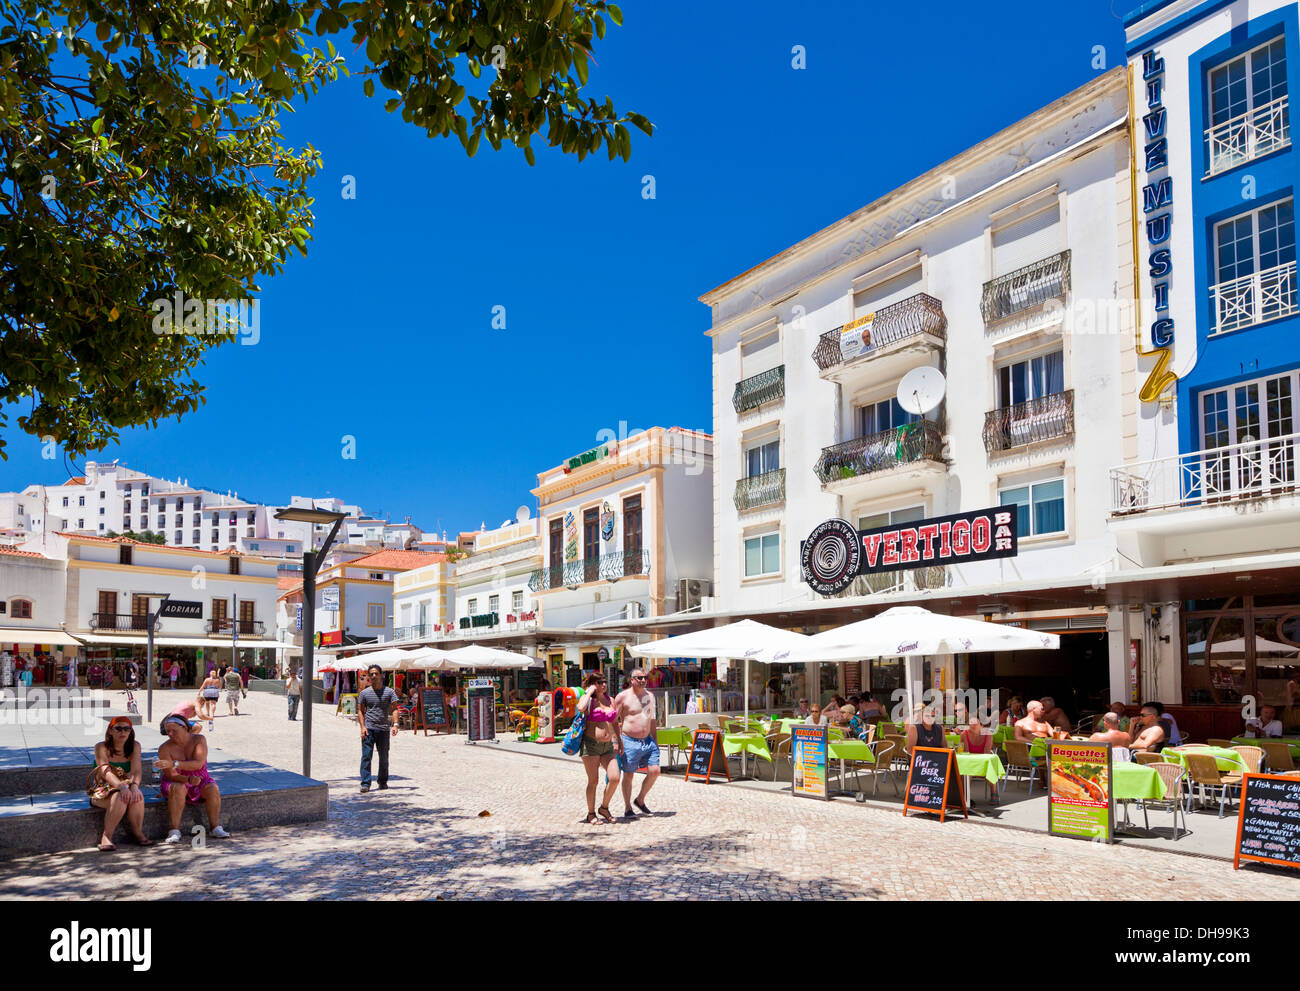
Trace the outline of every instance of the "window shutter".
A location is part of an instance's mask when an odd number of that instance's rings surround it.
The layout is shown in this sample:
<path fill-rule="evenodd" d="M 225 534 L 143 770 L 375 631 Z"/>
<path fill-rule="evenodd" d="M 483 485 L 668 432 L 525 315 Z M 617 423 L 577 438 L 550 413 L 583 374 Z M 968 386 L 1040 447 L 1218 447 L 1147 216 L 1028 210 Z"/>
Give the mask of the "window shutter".
<path fill-rule="evenodd" d="M 776 367 L 782 363 L 779 330 L 774 328 L 770 333 L 741 345 L 741 379 L 747 379 Z"/>
<path fill-rule="evenodd" d="M 922 268 L 918 266 L 854 294 L 854 314 L 855 318 L 878 312 L 886 307 L 922 292 Z"/>
<path fill-rule="evenodd" d="M 994 231 L 993 242 L 994 278 L 998 277 L 1032 264 L 1064 250 L 1059 203 L 1054 203 L 1047 209 L 1014 221 Z"/>

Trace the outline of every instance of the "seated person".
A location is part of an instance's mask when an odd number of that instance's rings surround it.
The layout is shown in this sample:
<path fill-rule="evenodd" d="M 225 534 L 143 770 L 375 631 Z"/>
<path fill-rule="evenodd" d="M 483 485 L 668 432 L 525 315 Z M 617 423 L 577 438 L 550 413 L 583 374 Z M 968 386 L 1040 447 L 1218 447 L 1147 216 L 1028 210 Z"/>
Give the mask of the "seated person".
<path fill-rule="evenodd" d="M 959 750 L 973 754 L 984 754 L 992 752 L 993 744 L 993 735 L 991 731 L 986 731 L 977 715 L 972 714 L 969 718 L 966 727 L 960 734 Z"/>
<path fill-rule="evenodd" d="M 823 716 L 821 706 L 817 704 L 813 704 L 810 708 L 807 722 L 812 725 L 823 725 L 826 721 Z"/>
<path fill-rule="evenodd" d="M 1122 702 L 1116 701 L 1111 704 L 1108 711 L 1117 717 L 1119 728 L 1124 731 L 1129 732 L 1131 720 L 1126 714 L 1126 705 Z"/>
<path fill-rule="evenodd" d="M 1053 726 L 1044 720 L 1044 704 L 1037 700 L 1031 700 L 1027 706 L 1027 714 L 1015 722 L 1015 740 L 1025 742 L 1031 742 L 1035 739 L 1042 738 L 1050 738 L 1053 734 Z"/>
<path fill-rule="evenodd" d="M 207 743 L 202 735 L 192 733 L 187 718 L 174 712 L 163 719 L 159 730 L 169 738 L 159 748 L 155 767 L 162 772 L 161 791 L 167 803 L 170 829 L 165 843 L 178 844 L 182 839 L 180 824 L 185 805 L 205 804 L 211 837 L 228 839 L 230 834 L 219 825 L 220 795 L 218 787 L 207 771 Z"/>
<path fill-rule="evenodd" d="M 140 789 L 142 777 L 141 749 L 135 738 L 133 724 L 127 716 L 117 716 L 110 721 L 104 741 L 96 744 L 94 779 L 89 795 L 91 805 L 105 810 L 104 824 L 98 849 L 102 852 L 114 852 L 113 834 L 124 816 L 137 843 L 142 846 L 151 846 L 153 841 L 145 837 L 143 830 L 144 796 Z"/>
<path fill-rule="evenodd" d="M 1153 701 L 1149 703 L 1156 711 L 1165 731 L 1166 743 L 1171 746 L 1180 746 L 1184 740 L 1173 716 L 1167 713 L 1162 703 L 1158 701 Z"/>
<path fill-rule="evenodd" d="M 1025 717 L 1027 713 L 1023 700 L 1018 696 L 1013 696 L 1010 700 L 1007 708 L 1001 714 L 999 721 L 1001 725 L 1009 725 L 1013 726 L 1017 721 Z"/>
<path fill-rule="evenodd" d="M 856 708 L 846 702 L 844 705 L 837 709 L 832 709 L 830 715 L 831 721 L 831 725 L 842 727 L 847 730 L 856 716 Z"/>
<path fill-rule="evenodd" d="M 866 742 L 871 735 L 870 731 L 873 723 L 867 720 L 863 719 L 859 712 L 855 712 L 848 719 L 846 734 Z"/>
<path fill-rule="evenodd" d="M 934 706 L 915 705 L 913 715 L 906 728 L 908 750 L 913 751 L 917 746 L 935 749 L 948 749 L 943 727 L 935 718 L 936 714 Z"/>
<path fill-rule="evenodd" d="M 1050 696 L 1043 696 L 1042 703 L 1044 712 L 1043 719 L 1057 730 L 1068 731 L 1072 728 L 1069 718 L 1061 708 L 1055 704 L 1054 699 Z"/>
<path fill-rule="evenodd" d="M 865 720 L 878 720 L 883 718 L 886 714 L 884 709 L 876 699 L 869 695 L 862 695 L 859 701 L 858 712 L 859 717 Z"/>
<path fill-rule="evenodd" d="M 1129 749 L 1135 753 L 1143 752 L 1158 753 L 1167 743 L 1166 731 L 1159 718 L 1159 714 L 1153 703 L 1147 703 L 1142 706 L 1138 721 L 1138 727 Z"/>
<path fill-rule="evenodd" d="M 1262 706 L 1259 717 L 1246 720 L 1243 736 L 1256 737 L 1281 737 L 1283 733 L 1283 724 L 1276 716 L 1276 709 L 1272 706 Z"/>
<path fill-rule="evenodd" d="M 794 718 L 801 719 L 806 719 L 810 714 L 809 700 L 806 698 L 800 698 L 794 713 Z"/>
<path fill-rule="evenodd" d="M 1110 743 L 1115 746 L 1128 748 L 1131 743 L 1130 734 L 1121 729 L 1119 718 L 1113 711 L 1107 711 L 1102 718 L 1102 728 L 1090 735 L 1089 741 Z"/>

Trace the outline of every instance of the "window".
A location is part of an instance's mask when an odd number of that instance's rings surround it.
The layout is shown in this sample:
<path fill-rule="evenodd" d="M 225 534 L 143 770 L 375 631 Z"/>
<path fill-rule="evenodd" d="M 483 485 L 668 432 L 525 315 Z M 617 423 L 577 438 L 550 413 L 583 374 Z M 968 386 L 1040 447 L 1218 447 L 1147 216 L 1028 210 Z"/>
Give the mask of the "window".
<path fill-rule="evenodd" d="M 589 582 L 597 581 L 599 575 L 600 542 L 599 523 L 600 509 L 595 507 L 584 510 L 583 521 L 583 555 L 584 581 Z"/>
<path fill-rule="evenodd" d="M 467 615 L 477 615 L 478 611 L 478 602 L 477 598 L 470 598 L 467 603 Z"/>
<path fill-rule="evenodd" d="M 854 319 L 878 312 L 886 307 L 923 292 L 922 267 L 917 265 L 909 270 L 874 284 L 854 294 Z M 869 272 L 864 278 L 870 278 Z"/>
<path fill-rule="evenodd" d="M 123 508 L 123 513 L 129 515 L 131 512 L 131 502 L 129 499 L 124 501 Z M 66 504 L 66 498 L 65 500 L 65 506 Z"/>
<path fill-rule="evenodd" d="M 914 522 L 924 518 L 924 506 L 915 506 L 902 509 L 880 512 L 860 517 L 857 525 L 860 530 L 874 529 Z"/>
<path fill-rule="evenodd" d="M 214 529 L 211 534 L 211 541 L 214 545 L 219 542 L 219 530 Z"/>
<path fill-rule="evenodd" d="M 119 564 L 124 565 L 132 565 L 132 553 L 133 549 L 131 545 L 127 544 L 119 545 Z"/>
<path fill-rule="evenodd" d="M 500 595 L 491 595 L 489 598 L 488 613 L 498 613 L 500 606 Z"/>
<path fill-rule="evenodd" d="M 31 601 L 24 599 L 12 599 L 9 604 L 9 613 L 12 618 L 23 619 L 32 619 L 32 605 Z"/>
<path fill-rule="evenodd" d="M 238 557 L 233 556 L 229 558 L 229 574 L 234 575 L 240 575 L 240 562 Z"/>
<path fill-rule="evenodd" d="M 895 397 L 875 403 L 869 403 L 856 409 L 855 416 L 858 438 L 867 437 L 918 421 L 921 417 L 904 411 Z"/>
<path fill-rule="evenodd" d="M 385 625 L 385 605 L 382 603 L 367 603 L 367 625 L 371 627 L 380 627 Z"/>
<path fill-rule="evenodd" d="M 130 517 L 124 517 L 122 523 L 123 530 L 126 531 L 130 530 Z"/>
<path fill-rule="evenodd" d="M 1014 504 L 1020 507 L 1018 515 L 1018 537 L 1025 537 L 1064 532 L 1066 528 L 1065 513 L 1064 479 L 1057 479 L 1000 490 L 1000 505 Z"/>
<path fill-rule="evenodd" d="M 228 540 L 232 543 L 236 541 L 237 537 L 237 532 L 235 527 L 231 527 L 229 530 L 229 535 Z"/>
<path fill-rule="evenodd" d="M 142 484 L 141 489 L 141 493 L 143 496 L 147 496 L 149 492 L 149 486 L 146 482 L 146 484 Z"/>
<path fill-rule="evenodd" d="M 255 527 L 246 527 L 246 538 L 251 538 L 255 536 Z"/>
<path fill-rule="evenodd" d="M 781 364 L 781 344 L 779 328 L 774 327 L 770 332 L 741 343 L 741 379 L 747 379 L 777 366 Z"/>
<path fill-rule="evenodd" d="M 78 519 L 77 526 L 79 530 L 85 528 L 84 519 Z"/>
<path fill-rule="evenodd" d="M 1026 267 L 1061 252 L 1064 247 L 1059 200 L 1053 199 L 1040 202 L 1049 203 L 1046 207 L 1026 216 L 1021 210 L 1004 224 L 993 231 L 993 276 L 997 278 Z"/>
<path fill-rule="evenodd" d="M 180 530 L 176 530 L 174 533 L 174 539 L 173 543 L 176 545 L 179 545 L 183 543 L 183 532 Z"/>
<path fill-rule="evenodd" d="M 524 598 L 522 590 L 517 590 L 512 593 L 512 612 L 517 615 L 523 611 L 524 602 Z"/>
<path fill-rule="evenodd" d="M 100 490 L 99 493 L 99 498 L 102 500 L 106 498 L 106 493 L 104 490 Z"/>
<path fill-rule="evenodd" d="M 141 530 L 147 529 L 147 518 L 142 515 L 139 519 L 138 525 Z"/>
<path fill-rule="evenodd" d="M 177 497 L 175 503 L 175 509 L 178 511 L 183 510 L 183 500 L 181 497 Z"/>
<path fill-rule="evenodd" d="M 234 525 L 237 521 L 237 515 L 234 511 L 229 514 L 229 524 Z"/>
<path fill-rule="evenodd" d="M 1063 374 L 1063 352 L 1055 351 L 1002 366 L 998 371 L 998 396 L 999 408 L 1005 408 L 1064 391 Z"/>
<path fill-rule="evenodd" d="M 749 448 L 745 453 L 747 472 L 747 477 L 754 477 L 778 470 L 780 466 L 780 440 L 773 440 L 763 444 Z"/>
<path fill-rule="evenodd" d="M 1201 398 L 1202 449 L 1208 450 L 1286 438 L 1297 432 L 1294 411 L 1295 398 L 1300 392 L 1300 372 L 1292 371 L 1283 375 L 1249 381 L 1203 394 Z M 1232 475 L 1237 475 L 1237 488 L 1259 489 L 1272 483 L 1287 484 L 1295 481 L 1294 442 L 1247 447 L 1234 455 L 1226 455 L 1214 462 L 1206 460 L 1204 482 L 1207 492 L 1222 492 L 1233 488 Z"/>
<path fill-rule="evenodd" d="M 255 522 L 255 510 L 249 510 L 247 513 L 247 517 L 246 522 L 251 524 Z"/>
<path fill-rule="evenodd" d="M 625 557 L 625 574 L 635 574 L 640 568 L 640 558 L 643 548 L 643 529 L 642 496 L 636 495 L 623 499 L 623 549 Z M 637 571 L 627 571 L 629 567 L 637 568 Z"/>
<path fill-rule="evenodd" d="M 201 540 L 201 531 L 198 529 L 193 529 L 192 534 L 191 543 L 195 545 L 199 544 Z"/>
<path fill-rule="evenodd" d="M 255 551 L 259 550 L 259 543 L 251 543 L 248 545 L 250 550 Z"/>
<path fill-rule="evenodd" d="M 201 514 L 197 513 L 192 514 L 192 526 L 197 527 L 201 525 Z"/>
<path fill-rule="evenodd" d="M 65 496 L 62 499 L 62 507 L 69 507 L 69 498 Z M 129 501 L 127 504 L 129 510 Z"/>
<path fill-rule="evenodd" d="M 220 632 L 226 625 L 228 605 L 227 599 L 211 599 L 212 633 Z"/>
<path fill-rule="evenodd" d="M 285 548 L 286 553 L 294 553 L 296 547 L 292 544 L 287 544 Z"/>
<path fill-rule="evenodd" d="M 744 577 L 751 577 L 765 575 L 779 575 L 781 571 L 780 562 L 780 534 L 776 532 L 746 539 L 744 543 Z"/>
<path fill-rule="evenodd" d="M 85 496 L 78 496 L 78 506 L 85 506 Z"/>
<path fill-rule="evenodd" d="M 375 572 L 371 571 L 373 572 L 369 572 L 369 579 L 374 580 L 383 580 L 384 576 L 383 572 Z"/>
<path fill-rule="evenodd" d="M 104 522 L 100 522 L 97 529 L 101 532 L 105 531 L 106 527 Z"/>
<path fill-rule="evenodd" d="M 1297 313 L 1294 199 L 1288 199 L 1220 223 L 1215 228 L 1216 285 L 1212 291 L 1216 320 L 1215 333 L 1223 333 Z"/>
<path fill-rule="evenodd" d="M 1210 111 L 1211 124 L 1216 127 L 1260 109 L 1287 95 L 1285 51 L 1285 39 L 1280 37 L 1271 42 L 1210 70 L 1209 77 Z"/>
<path fill-rule="evenodd" d="M 106 508 L 101 506 L 98 511 L 99 515 L 105 515 L 106 511 Z"/>

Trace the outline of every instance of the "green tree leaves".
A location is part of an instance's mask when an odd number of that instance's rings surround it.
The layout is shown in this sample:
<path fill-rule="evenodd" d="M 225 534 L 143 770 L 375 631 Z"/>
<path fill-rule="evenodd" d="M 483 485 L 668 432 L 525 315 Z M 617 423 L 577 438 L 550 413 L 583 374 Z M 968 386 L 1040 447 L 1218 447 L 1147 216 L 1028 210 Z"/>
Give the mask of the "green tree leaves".
<path fill-rule="evenodd" d="M 260 277 L 277 274 L 292 252 L 305 254 L 314 222 L 306 186 L 322 165 L 315 148 L 290 149 L 280 139 L 278 115 L 351 71 L 360 75 L 367 98 L 384 88 L 385 108 L 434 137 L 455 136 L 472 158 L 485 138 L 494 150 L 513 143 L 530 166 L 537 160 L 531 138 L 581 159 L 604 145 L 610 158 L 631 156 L 630 123 L 649 136 L 653 128 L 641 114 L 618 115 L 611 100 L 584 99 L 594 45 L 623 13 L 603 0 L 441 0 L 223 0 L 147 5 L 130 0 L 6 0 L 0 17 L 0 401 L 23 404 L 16 425 L 35 436 L 53 435 L 72 455 L 102 448 L 124 428 L 194 411 L 204 400 L 195 374 L 208 348 L 232 341 L 175 309 L 257 297 Z M 0 457 L 7 423 L 0 416 Z"/>

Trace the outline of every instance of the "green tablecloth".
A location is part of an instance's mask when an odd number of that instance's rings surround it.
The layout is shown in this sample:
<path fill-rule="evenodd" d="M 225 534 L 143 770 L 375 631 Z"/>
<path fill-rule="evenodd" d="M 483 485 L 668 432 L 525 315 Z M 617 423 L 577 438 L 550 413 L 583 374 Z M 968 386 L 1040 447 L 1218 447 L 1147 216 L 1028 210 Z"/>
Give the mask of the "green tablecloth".
<path fill-rule="evenodd" d="M 691 747 L 693 732 L 687 727 L 660 727 L 656 733 L 657 741 L 660 746 L 674 746 L 684 749 Z"/>
<path fill-rule="evenodd" d="M 996 785 L 1005 775 L 1005 769 L 999 757 L 994 754 L 979 754 L 957 753 L 957 759 L 958 771 L 962 776 L 983 777 L 992 785 Z"/>
<path fill-rule="evenodd" d="M 1000 746 L 1007 740 L 1015 740 L 1014 726 L 1008 725 L 999 725 L 994 732 L 994 746 Z"/>
<path fill-rule="evenodd" d="M 1178 748 L 1166 748 L 1161 751 L 1162 758 L 1170 762 L 1186 767 L 1185 755 L 1191 753 L 1199 753 L 1215 757 L 1219 771 L 1242 772 L 1246 770 L 1245 764 L 1236 752 L 1225 748 L 1213 747 L 1202 747 L 1190 748 L 1180 747 Z"/>
<path fill-rule="evenodd" d="M 1293 760 L 1300 760 L 1300 738 L 1288 737 L 1281 738 L 1263 738 L 1273 742 L 1279 742 L 1286 743 L 1291 751 Z M 1242 736 L 1232 738 L 1233 744 L 1237 745 L 1254 746 L 1258 746 L 1261 738 L 1246 737 Z"/>
<path fill-rule="evenodd" d="M 1147 766 L 1126 762 L 1120 762 L 1112 764 L 1112 794 L 1117 801 L 1126 800 L 1159 800 L 1165 798 L 1166 788 L 1156 771 Z"/>
<path fill-rule="evenodd" d="M 728 734 L 724 737 L 723 744 L 724 754 L 730 756 L 743 751 L 754 756 L 771 762 L 772 757 L 766 741 L 762 735 L 755 733 L 751 734 Z"/>
<path fill-rule="evenodd" d="M 958 734 L 948 733 L 944 735 L 946 742 L 950 748 L 955 749 L 960 745 L 960 737 Z"/>
<path fill-rule="evenodd" d="M 870 748 L 865 742 L 854 739 L 835 742 L 831 742 L 828 747 L 828 759 L 861 761 L 874 764 L 874 756 Z"/>

